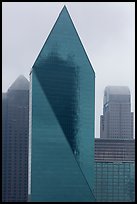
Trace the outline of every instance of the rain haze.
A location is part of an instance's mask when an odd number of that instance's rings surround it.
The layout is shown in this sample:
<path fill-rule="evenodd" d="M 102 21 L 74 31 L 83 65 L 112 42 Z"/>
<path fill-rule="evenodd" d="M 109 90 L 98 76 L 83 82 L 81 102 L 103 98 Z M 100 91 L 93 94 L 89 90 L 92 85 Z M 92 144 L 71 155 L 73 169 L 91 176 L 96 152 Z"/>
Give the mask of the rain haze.
<path fill-rule="evenodd" d="M 102 114 L 104 89 L 107 85 L 128 86 L 131 92 L 131 110 L 135 112 L 135 31 L 135 2 L 3 2 L 2 5 L 2 91 L 6 92 L 9 87 L 21 73 L 29 80 L 29 73 L 39 53 L 51 30 L 58 16 L 64 5 L 66 6 L 75 26 L 86 52 L 92 65 L 96 75 L 95 82 L 95 137 L 100 137 L 100 115 Z"/>

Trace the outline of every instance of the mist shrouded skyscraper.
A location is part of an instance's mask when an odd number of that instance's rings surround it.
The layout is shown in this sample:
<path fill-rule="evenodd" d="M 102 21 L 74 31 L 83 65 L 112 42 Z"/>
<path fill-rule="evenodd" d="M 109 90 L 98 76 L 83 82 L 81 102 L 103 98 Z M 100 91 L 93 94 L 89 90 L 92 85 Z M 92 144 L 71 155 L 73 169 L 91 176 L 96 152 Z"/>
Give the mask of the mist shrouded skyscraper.
<path fill-rule="evenodd" d="M 129 88 L 125 86 L 107 86 L 105 89 L 104 93 L 103 110 L 103 115 L 101 115 L 100 120 L 100 138 L 107 138 L 126 139 L 133 139 L 133 114 L 131 111 L 131 98 Z"/>
<path fill-rule="evenodd" d="M 2 202 L 27 202 L 28 198 L 28 150 L 29 128 L 29 82 L 25 77 L 21 75 L 15 81 L 10 87 L 7 92 L 8 93 L 3 93 L 2 100 Z"/>
<path fill-rule="evenodd" d="M 29 159 L 30 163 L 29 172 L 29 187 L 30 201 L 48 202 L 49 201 L 94 201 L 95 199 L 93 194 L 94 188 L 94 119 L 95 83 L 95 74 L 74 26 L 66 7 L 64 7 L 60 14 L 32 68 L 30 75 L 31 84 L 30 89 L 30 138 Z"/>

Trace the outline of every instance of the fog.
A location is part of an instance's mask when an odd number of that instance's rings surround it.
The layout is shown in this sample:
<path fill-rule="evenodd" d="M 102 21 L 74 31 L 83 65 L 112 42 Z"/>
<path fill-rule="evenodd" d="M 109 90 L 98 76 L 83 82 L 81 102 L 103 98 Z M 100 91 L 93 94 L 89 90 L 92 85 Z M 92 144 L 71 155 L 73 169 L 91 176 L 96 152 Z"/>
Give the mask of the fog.
<path fill-rule="evenodd" d="M 100 115 L 102 114 L 103 106 L 103 96 L 105 87 L 109 85 L 124 86 L 128 86 L 131 92 L 132 111 L 135 111 L 135 67 L 135 2 L 3 2 L 2 5 L 2 91 L 6 92 L 8 88 L 21 73 L 28 79 L 30 70 L 53 26 L 63 6 L 66 5 L 77 31 L 95 72 L 96 77 L 95 88 L 96 93 L 95 104 L 96 104 L 95 111 L 95 137 L 99 137 L 100 133 Z"/>

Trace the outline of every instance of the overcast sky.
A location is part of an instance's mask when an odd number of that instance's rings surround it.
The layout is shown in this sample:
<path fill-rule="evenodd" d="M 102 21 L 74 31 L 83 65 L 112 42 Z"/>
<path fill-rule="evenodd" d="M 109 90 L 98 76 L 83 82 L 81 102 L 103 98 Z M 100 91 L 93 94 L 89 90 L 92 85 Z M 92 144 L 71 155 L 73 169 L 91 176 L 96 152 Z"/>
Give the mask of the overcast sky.
<path fill-rule="evenodd" d="M 135 94 L 135 6 L 134 2 L 3 2 L 2 5 L 2 91 L 6 92 L 8 88 L 21 73 L 28 79 L 30 70 L 38 55 L 56 20 L 63 6 L 66 5 L 81 40 L 96 74 L 96 85 L 95 130 L 95 136 L 99 138 L 100 132 L 100 115 L 102 114 L 103 104 L 103 96 L 105 87 L 109 85 L 117 85 L 128 86 L 131 92 L 132 100 L 132 110 L 134 113 L 135 107 L 134 108 Z"/>

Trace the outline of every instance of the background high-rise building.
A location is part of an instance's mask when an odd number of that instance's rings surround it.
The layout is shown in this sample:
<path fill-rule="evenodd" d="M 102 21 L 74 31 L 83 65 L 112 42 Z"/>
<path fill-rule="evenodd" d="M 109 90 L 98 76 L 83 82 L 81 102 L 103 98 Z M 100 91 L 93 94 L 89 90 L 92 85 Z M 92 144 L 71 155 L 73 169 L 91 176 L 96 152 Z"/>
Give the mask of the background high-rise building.
<path fill-rule="evenodd" d="M 2 98 L 2 202 L 27 202 L 28 196 L 28 138 L 29 122 L 28 118 L 29 114 L 29 83 L 27 79 L 23 76 L 19 76 L 16 80 L 10 87 L 7 92 L 8 93 L 3 93 Z"/>
<path fill-rule="evenodd" d="M 86 201 L 94 201 L 95 199 L 93 194 L 94 186 L 94 112 L 95 90 L 95 74 L 77 33 L 66 7 L 64 7 L 61 12 L 49 36 L 32 68 L 30 75 L 31 82 L 30 97 L 30 141 L 32 140 L 30 148 L 29 156 L 31 164 L 29 179 L 29 187 L 30 201 L 35 202 L 51 201 L 60 202 L 75 201 L 79 202 Z"/>
<path fill-rule="evenodd" d="M 109 86 L 105 88 L 104 98 L 103 115 L 101 116 L 100 125 L 100 138 L 95 138 L 95 174 L 96 172 L 95 193 L 96 199 L 99 203 L 100 201 L 105 202 L 135 202 L 135 141 L 133 138 L 133 113 L 131 113 L 130 92 L 128 88 L 129 87 Z"/>
<path fill-rule="evenodd" d="M 100 138 L 107 138 L 132 139 L 133 137 L 133 114 L 131 111 L 131 98 L 129 88 L 125 86 L 110 86 L 106 87 L 104 92 L 103 111 L 103 115 L 101 115 L 100 120 Z"/>

